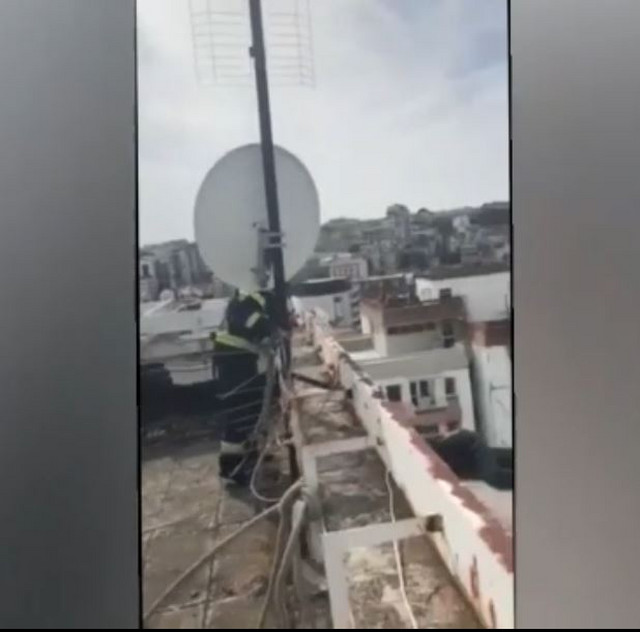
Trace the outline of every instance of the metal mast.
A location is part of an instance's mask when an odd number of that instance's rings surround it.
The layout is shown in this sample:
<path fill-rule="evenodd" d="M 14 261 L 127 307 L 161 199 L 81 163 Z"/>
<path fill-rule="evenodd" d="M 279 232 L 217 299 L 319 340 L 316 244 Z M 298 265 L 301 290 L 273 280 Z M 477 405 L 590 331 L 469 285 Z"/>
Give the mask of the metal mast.
<path fill-rule="evenodd" d="M 249 8 L 252 39 L 250 53 L 254 61 L 255 81 L 258 105 L 264 184 L 270 237 L 276 240 L 276 243 L 269 242 L 270 246 L 267 253 L 272 269 L 274 284 L 275 307 L 280 328 L 288 332 L 290 328 L 287 304 L 287 293 L 282 246 L 277 182 L 272 131 L 267 66 L 261 4 L 261 0 L 249 0 Z M 288 336 L 285 336 L 284 363 L 285 374 L 288 371 L 290 349 Z"/>

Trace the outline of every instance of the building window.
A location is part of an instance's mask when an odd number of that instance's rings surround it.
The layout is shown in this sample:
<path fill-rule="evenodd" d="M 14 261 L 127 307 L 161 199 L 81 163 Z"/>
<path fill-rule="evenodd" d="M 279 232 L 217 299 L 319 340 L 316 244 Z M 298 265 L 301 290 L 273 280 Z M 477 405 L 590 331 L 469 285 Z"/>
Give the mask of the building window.
<path fill-rule="evenodd" d="M 446 349 L 454 346 L 455 342 L 455 335 L 453 323 L 450 321 L 443 321 L 442 325 L 443 345 Z"/>
<path fill-rule="evenodd" d="M 439 292 L 439 297 L 440 299 L 447 298 L 451 298 L 452 296 L 452 289 L 450 288 L 441 288 Z"/>
<path fill-rule="evenodd" d="M 387 399 L 392 402 L 401 402 L 401 387 L 398 385 L 390 385 L 386 387 Z"/>
<path fill-rule="evenodd" d="M 428 331 L 432 331 L 436 329 L 436 326 L 434 322 L 430 322 L 426 323 L 426 330 Z"/>
<path fill-rule="evenodd" d="M 447 398 L 455 397 L 457 393 L 456 392 L 456 382 L 455 378 L 451 377 L 445 377 L 445 391 Z"/>
<path fill-rule="evenodd" d="M 452 432 L 458 429 L 460 425 L 458 421 L 450 421 L 446 423 L 447 431 Z"/>
<path fill-rule="evenodd" d="M 411 400 L 413 404 L 417 409 L 419 405 L 417 391 L 417 386 L 416 382 L 410 382 L 410 392 Z"/>
<path fill-rule="evenodd" d="M 142 267 L 142 278 L 146 279 L 150 277 L 150 269 L 148 264 L 143 264 Z"/>
<path fill-rule="evenodd" d="M 431 384 L 426 380 L 416 381 L 410 382 L 410 389 L 411 399 L 417 411 L 421 412 L 429 410 L 433 404 L 431 393 Z"/>

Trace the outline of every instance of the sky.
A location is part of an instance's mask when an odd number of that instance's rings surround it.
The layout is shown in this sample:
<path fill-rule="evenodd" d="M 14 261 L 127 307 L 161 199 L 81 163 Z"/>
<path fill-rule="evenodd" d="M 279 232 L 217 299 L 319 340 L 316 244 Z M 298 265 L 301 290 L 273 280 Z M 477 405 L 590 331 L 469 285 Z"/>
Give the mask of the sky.
<path fill-rule="evenodd" d="M 274 141 L 299 157 L 313 175 L 320 197 L 322 222 L 338 217 L 381 218 L 390 204 L 402 203 L 414 211 L 422 207 L 443 210 L 509 198 L 507 13 L 506 0 L 309 0 L 313 33 L 314 86 L 310 87 L 271 86 L 271 100 Z M 193 208 L 197 191 L 206 173 L 219 158 L 236 146 L 260 140 L 253 85 L 203 87 L 197 77 L 188 0 L 138 0 L 138 65 L 139 229 L 141 244 L 193 237 Z M 274 0 L 264 1 L 265 12 Z"/>

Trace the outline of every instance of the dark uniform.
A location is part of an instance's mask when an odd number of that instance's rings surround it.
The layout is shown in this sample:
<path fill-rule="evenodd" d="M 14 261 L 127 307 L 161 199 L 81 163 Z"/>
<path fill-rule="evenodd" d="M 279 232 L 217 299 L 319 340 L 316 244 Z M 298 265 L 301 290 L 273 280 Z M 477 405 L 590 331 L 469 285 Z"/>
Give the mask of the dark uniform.
<path fill-rule="evenodd" d="M 271 298 L 266 292 L 246 295 L 236 294 L 229 302 L 226 315 L 227 331 L 216 334 L 214 338 L 214 366 L 217 370 L 218 392 L 226 411 L 219 462 L 220 477 L 239 484 L 245 484 L 250 476 L 257 457 L 254 447 L 250 444 L 262 407 L 267 378 L 259 365 L 262 344 L 269 340 L 271 332 Z"/>

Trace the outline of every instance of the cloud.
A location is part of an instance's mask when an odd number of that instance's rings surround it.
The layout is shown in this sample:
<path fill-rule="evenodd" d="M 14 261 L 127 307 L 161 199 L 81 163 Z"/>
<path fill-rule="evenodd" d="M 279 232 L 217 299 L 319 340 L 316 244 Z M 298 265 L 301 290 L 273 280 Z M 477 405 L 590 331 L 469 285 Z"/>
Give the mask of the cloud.
<path fill-rule="evenodd" d="M 315 88 L 272 87 L 272 110 L 275 141 L 300 157 L 314 176 L 321 198 L 323 220 L 338 216 L 379 217 L 390 203 L 401 202 L 414 209 L 423 206 L 442 209 L 508 198 L 508 119 L 506 2 L 502 0 L 309 0 L 312 9 Z M 196 77 L 187 0 L 139 0 L 139 96 L 140 234 L 143 242 L 193 236 L 192 222 L 193 202 L 202 177 L 218 158 L 237 145 L 259 140 L 253 86 L 202 88 Z"/>

